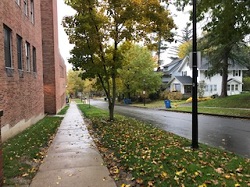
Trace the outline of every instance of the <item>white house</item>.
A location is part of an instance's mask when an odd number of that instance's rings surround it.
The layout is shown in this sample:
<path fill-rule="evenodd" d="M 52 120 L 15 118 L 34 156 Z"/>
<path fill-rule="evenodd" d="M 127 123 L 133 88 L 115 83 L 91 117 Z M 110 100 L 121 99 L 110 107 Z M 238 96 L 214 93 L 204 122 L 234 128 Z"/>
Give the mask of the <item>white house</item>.
<path fill-rule="evenodd" d="M 192 86 L 192 69 L 190 59 L 188 56 L 181 60 L 181 63 L 174 63 L 178 64 L 178 68 L 176 65 L 171 73 L 171 79 L 168 83 L 171 91 L 178 91 L 187 96 L 191 96 Z M 210 64 L 206 58 L 201 58 L 200 62 L 197 65 L 198 74 L 197 81 L 201 88 L 202 83 L 204 86 L 203 90 L 204 92 L 204 97 L 215 95 L 215 94 L 220 95 L 222 87 L 222 77 L 219 73 L 211 77 L 207 77 L 206 74 Z M 227 87 L 228 95 L 234 95 L 242 93 L 242 83 L 243 71 L 248 69 L 242 65 L 234 62 L 230 60 L 228 70 L 228 78 Z"/>

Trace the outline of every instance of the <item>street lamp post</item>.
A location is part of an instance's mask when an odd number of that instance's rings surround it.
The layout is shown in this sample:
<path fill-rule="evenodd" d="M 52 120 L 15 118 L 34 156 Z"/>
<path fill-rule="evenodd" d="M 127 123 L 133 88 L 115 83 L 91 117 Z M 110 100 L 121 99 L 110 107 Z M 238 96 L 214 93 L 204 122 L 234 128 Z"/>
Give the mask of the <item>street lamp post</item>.
<path fill-rule="evenodd" d="M 192 143 L 191 147 L 194 149 L 198 149 L 198 124 L 197 105 L 197 45 L 196 26 L 196 22 L 197 24 L 196 15 L 196 0 L 193 0 L 193 31 L 192 56 L 192 78 L 193 76 L 192 81 Z"/>
<path fill-rule="evenodd" d="M 143 95 L 144 101 L 143 99 L 144 103 L 144 107 L 145 105 L 145 93 L 146 95 L 145 88 L 145 79 L 143 79 Z"/>

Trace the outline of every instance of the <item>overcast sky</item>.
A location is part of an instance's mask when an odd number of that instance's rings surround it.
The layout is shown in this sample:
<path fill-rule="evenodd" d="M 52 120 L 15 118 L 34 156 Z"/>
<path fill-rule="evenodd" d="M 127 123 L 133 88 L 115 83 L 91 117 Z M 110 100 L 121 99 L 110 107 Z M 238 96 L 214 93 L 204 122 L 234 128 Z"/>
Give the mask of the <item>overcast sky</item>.
<path fill-rule="evenodd" d="M 65 33 L 61 23 L 64 16 L 71 15 L 75 14 L 74 13 L 74 10 L 70 7 L 64 4 L 64 0 L 59 0 L 57 1 L 58 7 L 58 19 L 59 39 L 59 46 L 61 54 L 64 59 L 67 66 L 67 69 L 71 69 L 71 65 L 67 62 L 67 60 L 70 56 L 69 52 L 72 48 L 73 46 L 69 44 L 67 35 Z M 178 28 L 178 32 L 181 33 L 181 31 L 186 25 L 186 24 L 189 20 L 189 15 L 187 11 L 185 13 L 183 12 L 177 12 L 174 7 L 175 6 L 170 6 L 171 13 L 176 24 Z M 163 61 L 164 59 L 166 64 L 167 62 L 168 64 L 169 60 L 167 60 L 168 55 L 166 54 L 161 54 L 162 58 L 164 58 Z"/>

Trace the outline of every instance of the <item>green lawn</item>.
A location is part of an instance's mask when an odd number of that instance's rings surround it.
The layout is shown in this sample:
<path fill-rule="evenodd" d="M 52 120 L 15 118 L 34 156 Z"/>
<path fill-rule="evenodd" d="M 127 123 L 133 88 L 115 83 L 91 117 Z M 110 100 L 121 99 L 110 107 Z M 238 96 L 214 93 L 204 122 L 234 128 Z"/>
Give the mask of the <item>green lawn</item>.
<path fill-rule="evenodd" d="M 250 117 L 250 92 L 246 93 L 244 93 L 239 95 L 229 96 L 225 98 L 218 98 L 210 100 L 198 102 L 198 112 L 201 113 L 207 114 L 222 115 L 238 117 Z M 167 110 L 174 111 L 192 112 L 192 105 L 191 103 L 187 104 L 187 102 L 182 100 L 180 101 L 171 101 L 171 104 L 172 108 Z M 145 107 L 142 103 L 138 103 L 130 105 L 132 106 L 142 107 L 149 108 L 165 108 L 165 105 L 163 100 L 159 100 L 161 101 L 155 101 L 150 103 L 146 103 Z"/>
<path fill-rule="evenodd" d="M 17 186 L 26 185 L 30 183 L 32 178 L 34 177 L 42 160 L 46 154 L 47 149 L 50 144 L 53 137 L 63 118 L 57 117 L 45 117 L 45 118 L 16 136 L 3 143 L 3 163 L 4 181 L 4 185 L 8 185 Z"/>
<path fill-rule="evenodd" d="M 69 107 L 69 105 L 66 105 L 61 111 L 56 114 L 60 115 L 65 115 Z"/>
<path fill-rule="evenodd" d="M 191 142 L 186 139 L 165 131 L 159 129 L 153 126 L 134 119 L 121 116 L 115 116 L 116 120 L 112 122 L 107 121 L 108 117 L 106 111 L 93 107 L 89 108 L 85 105 L 79 105 L 79 107 L 82 111 L 92 122 L 88 127 L 90 132 L 94 138 L 99 149 L 112 176 L 120 187 L 128 185 L 135 186 L 153 186 L 157 187 L 176 186 L 197 186 L 201 187 L 210 186 L 232 186 L 237 187 L 250 186 L 250 160 L 241 157 L 225 151 L 200 144 L 200 148 L 197 150 L 190 149 Z"/>

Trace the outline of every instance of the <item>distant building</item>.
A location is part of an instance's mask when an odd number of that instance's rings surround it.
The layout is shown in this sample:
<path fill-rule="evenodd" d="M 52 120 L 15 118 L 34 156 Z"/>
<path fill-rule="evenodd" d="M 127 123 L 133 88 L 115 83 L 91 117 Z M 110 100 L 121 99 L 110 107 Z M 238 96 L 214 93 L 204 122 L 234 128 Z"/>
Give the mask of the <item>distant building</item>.
<path fill-rule="evenodd" d="M 170 64 L 164 66 L 163 69 L 164 76 L 163 74 L 162 82 L 168 84 L 168 89 L 172 92 L 181 92 L 184 97 L 190 97 L 192 94 L 192 73 L 191 62 L 188 56 L 183 59 L 177 59 L 173 60 Z M 207 58 L 201 58 L 200 62 L 197 68 L 198 74 L 197 81 L 199 86 L 203 85 L 204 92 L 203 96 L 221 95 L 222 86 L 222 74 L 216 74 L 208 78 L 206 75 L 209 68 L 210 64 Z M 242 93 L 242 85 L 243 71 L 248 70 L 245 66 L 231 60 L 229 60 L 228 72 L 227 91 L 227 95 L 234 95 Z"/>
<path fill-rule="evenodd" d="M 9 138 L 33 124 L 44 117 L 45 113 L 54 114 L 58 111 L 65 105 L 66 69 L 64 62 L 59 52 L 57 26 L 57 9 L 56 0 L 1 0 L 0 3 L 0 110 L 3 110 L 3 115 L 1 118 L 1 130 L 2 140 Z"/>

